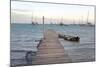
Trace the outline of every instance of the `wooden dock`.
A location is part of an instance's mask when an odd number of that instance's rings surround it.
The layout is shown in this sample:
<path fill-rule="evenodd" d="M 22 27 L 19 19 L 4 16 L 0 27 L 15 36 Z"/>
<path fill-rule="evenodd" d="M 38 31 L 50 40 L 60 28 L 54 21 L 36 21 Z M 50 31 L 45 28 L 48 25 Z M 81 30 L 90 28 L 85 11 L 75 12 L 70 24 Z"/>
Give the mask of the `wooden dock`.
<path fill-rule="evenodd" d="M 42 40 L 38 47 L 38 52 L 36 54 L 35 61 L 34 59 L 33 64 L 48 64 L 61 63 L 67 63 L 72 62 L 68 55 L 65 54 L 64 49 L 64 48 L 61 44 L 58 38 L 58 34 L 53 30 L 48 29 L 50 30 L 45 31 L 44 35 L 44 39 L 42 39 Z"/>

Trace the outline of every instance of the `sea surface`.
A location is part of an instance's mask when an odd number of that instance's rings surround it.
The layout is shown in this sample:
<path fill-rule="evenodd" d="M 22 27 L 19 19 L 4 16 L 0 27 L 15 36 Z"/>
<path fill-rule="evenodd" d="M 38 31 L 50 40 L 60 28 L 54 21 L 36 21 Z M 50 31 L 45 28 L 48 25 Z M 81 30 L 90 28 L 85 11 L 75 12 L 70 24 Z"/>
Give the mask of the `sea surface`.
<path fill-rule="evenodd" d="M 62 33 L 67 35 L 78 36 L 80 37 L 80 41 L 78 42 L 74 42 L 66 41 L 62 39 L 59 39 L 61 43 L 64 48 L 66 54 L 68 54 L 72 61 L 73 62 L 78 62 L 93 61 L 95 60 L 95 26 L 87 26 L 71 25 L 62 26 L 55 24 L 45 24 L 45 30 L 49 29 L 53 29 L 58 33 Z M 25 56 L 28 51 L 37 52 L 38 49 L 37 48 L 38 43 L 39 45 L 39 41 L 42 37 L 43 39 L 43 25 L 41 24 L 37 25 L 27 24 L 19 24 L 11 23 L 11 43 L 10 41 L 11 47 L 11 57 L 10 55 L 11 59 L 10 57 L 11 61 L 11 65 L 20 65 L 29 64 L 26 61 Z"/>

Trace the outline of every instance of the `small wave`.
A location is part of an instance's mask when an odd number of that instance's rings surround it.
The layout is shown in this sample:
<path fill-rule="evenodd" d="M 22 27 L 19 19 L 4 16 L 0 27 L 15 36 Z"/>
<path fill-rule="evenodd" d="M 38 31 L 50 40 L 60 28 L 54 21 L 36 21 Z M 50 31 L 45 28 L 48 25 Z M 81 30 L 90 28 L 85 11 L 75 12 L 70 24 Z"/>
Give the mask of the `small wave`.
<path fill-rule="evenodd" d="M 11 50 L 11 52 L 28 52 L 30 50 Z M 31 51 L 34 52 L 38 52 L 36 51 Z"/>
<path fill-rule="evenodd" d="M 30 40 L 24 40 L 24 42 L 30 42 L 35 40 L 32 39 L 28 39 Z"/>
<path fill-rule="evenodd" d="M 10 42 L 20 42 L 22 40 L 13 40 Z"/>
<path fill-rule="evenodd" d="M 88 45 L 91 44 L 89 45 L 94 44 L 96 43 L 92 42 L 88 42 L 86 43 L 80 43 L 80 45 Z"/>

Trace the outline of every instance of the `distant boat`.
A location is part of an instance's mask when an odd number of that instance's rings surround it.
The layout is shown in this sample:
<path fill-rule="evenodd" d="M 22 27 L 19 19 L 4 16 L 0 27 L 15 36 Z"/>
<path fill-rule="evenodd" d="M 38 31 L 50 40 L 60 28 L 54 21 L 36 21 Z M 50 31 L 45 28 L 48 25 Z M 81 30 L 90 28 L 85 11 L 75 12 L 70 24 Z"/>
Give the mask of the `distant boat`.
<path fill-rule="evenodd" d="M 92 23 L 88 22 L 87 25 L 88 26 L 94 26 Z"/>
<path fill-rule="evenodd" d="M 63 23 L 63 19 L 62 17 L 59 25 L 61 26 L 65 25 Z"/>
<path fill-rule="evenodd" d="M 38 25 L 37 21 L 35 24 Z"/>
<path fill-rule="evenodd" d="M 63 26 L 64 24 L 62 22 L 58 25 Z"/>
<path fill-rule="evenodd" d="M 89 22 L 89 10 L 87 16 L 87 21 L 86 26 L 93 26 L 92 23 Z"/>
<path fill-rule="evenodd" d="M 85 24 L 78 24 L 81 26 L 94 26 L 92 23 L 88 22 Z"/>
<path fill-rule="evenodd" d="M 32 25 L 35 25 L 35 22 L 33 20 L 33 11 L 32 13 L 31 19 L 32 23 L 31 21 Z"/>
<path fill-rule="evenodd" d="M 95 26 L 90 22 L 89 21 L 89 10 L 87 14 L 86 24 L 78 24 L 81 26 Z M 82 23 L 83 21 L 83 16 L 82 18 Z"/>
<path fill-rule="evenodd" d="M 32 25 L 35 25 L 35 22 L 32 21 Z"/>
<path fill-rule="evenodd" d="M 32 22 L 31 21 L 32 25 L 36 25 L 37 23 L 33 21 L 33 11 L 32 14 L 31 20 Z"/>
<path fill-rule="evenodd" d="M 32 25 L 38 25 L 38 23 L 33 21 L 32 20 Z"/>

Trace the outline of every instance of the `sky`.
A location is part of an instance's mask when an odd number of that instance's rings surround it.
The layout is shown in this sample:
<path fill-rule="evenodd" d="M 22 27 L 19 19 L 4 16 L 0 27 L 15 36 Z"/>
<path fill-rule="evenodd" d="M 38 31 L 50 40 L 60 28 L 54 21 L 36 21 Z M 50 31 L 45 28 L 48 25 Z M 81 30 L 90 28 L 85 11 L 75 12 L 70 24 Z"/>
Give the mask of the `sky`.
<path fill-rule="evenodd" d="M 87 23 L 87 18 L 88 16 L 88 21 L 94 24 L 94 15 L 95 17 L 94 12 L 95 14 L 94 10 L 95 11 L 93 6 L 88 6 L 72 5 L 56 4 L 42 3 L 28 2 L 12 1 L 11 2 L 11 23 L 32 23 L 30 22 L 35 21 L 39 23 L 42 23 L 42 18 L 44 15 L 45 19 L 45 23 L 52 23 L 50 22 L 54 23 L 58 23 L 62 22 L 66 24 L 73 23 L 77 23 L 75 24 L 80 23 Z"/>

